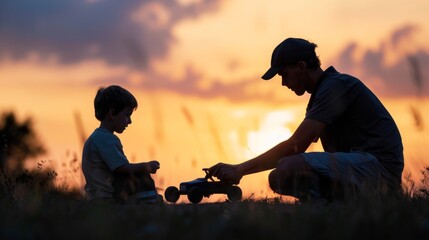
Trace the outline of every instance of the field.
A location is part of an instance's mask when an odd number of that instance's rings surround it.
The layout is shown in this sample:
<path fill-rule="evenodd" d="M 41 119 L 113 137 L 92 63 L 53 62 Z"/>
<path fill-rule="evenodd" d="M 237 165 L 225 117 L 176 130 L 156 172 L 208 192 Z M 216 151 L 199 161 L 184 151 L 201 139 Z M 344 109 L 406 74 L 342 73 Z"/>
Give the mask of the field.
<path fill-rule="evenodd" d="M 429 194 L 423 189 L 408 189 L 400 198 L 383 198 L 375 194 L 362 199 L 328 203 L 320 201 L 300 203 L 284 201 L 280 198 L 268 199 L 245 199 L 239 203 L 225 202 L 198 204 L 127 205 L 93 204 L 84 201 L 78 192 L 63 189 L 53 186 L 52 181 L 56 172 L 26 172 L 18 174 L 0 174 L 0 239 L 119 239 L 123 238 L 132 239 L 335 239 L 429 239 Z"/>

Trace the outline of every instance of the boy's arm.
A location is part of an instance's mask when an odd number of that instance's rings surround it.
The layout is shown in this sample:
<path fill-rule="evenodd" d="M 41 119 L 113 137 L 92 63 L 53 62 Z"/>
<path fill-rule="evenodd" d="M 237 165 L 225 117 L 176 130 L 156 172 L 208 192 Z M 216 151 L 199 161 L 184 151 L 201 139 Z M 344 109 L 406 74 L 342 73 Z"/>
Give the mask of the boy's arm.
<path fill-rule="evenodd" d="M 120 167 L 115 170 L 116 173 L 128 173 L 128 174 L 145 172 L 153 174 L 160 168 L 160 164 L 158 161 L 154 160 L 154 161 L 139 163 L 131 163 L 124 165 Z"/>

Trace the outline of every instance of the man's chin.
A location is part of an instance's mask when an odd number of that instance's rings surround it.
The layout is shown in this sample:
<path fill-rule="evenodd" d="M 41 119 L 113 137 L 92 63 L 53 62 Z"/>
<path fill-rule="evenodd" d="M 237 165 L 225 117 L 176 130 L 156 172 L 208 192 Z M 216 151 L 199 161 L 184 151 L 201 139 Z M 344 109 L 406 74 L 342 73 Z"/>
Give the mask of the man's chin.
<path fill-rule="evenodd" d="M 301 96 L 306 92 L 304 91 L 295 91 L 295 93 L 297 96 Z"/>

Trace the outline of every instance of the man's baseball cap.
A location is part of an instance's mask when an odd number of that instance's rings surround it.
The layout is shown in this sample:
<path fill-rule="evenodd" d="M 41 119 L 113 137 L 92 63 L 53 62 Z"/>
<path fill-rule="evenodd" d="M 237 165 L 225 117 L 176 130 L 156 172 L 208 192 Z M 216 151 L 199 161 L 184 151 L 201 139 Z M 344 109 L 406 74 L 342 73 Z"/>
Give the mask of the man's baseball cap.
<path fill-rule="evenodd" d="M 316 45 L 304 39 L 298 38 L 287 38 L 277 46 L 274 50 L 272 54 L 271 62 L 271 66 L 268 70 L 262 77 L 262 79 L 267 80 L 272 78 L 282 70 L 286 65 L 295 63 L 299 61 L 308 59 L 308 58 L 316 56 L 315 49 Z"/>

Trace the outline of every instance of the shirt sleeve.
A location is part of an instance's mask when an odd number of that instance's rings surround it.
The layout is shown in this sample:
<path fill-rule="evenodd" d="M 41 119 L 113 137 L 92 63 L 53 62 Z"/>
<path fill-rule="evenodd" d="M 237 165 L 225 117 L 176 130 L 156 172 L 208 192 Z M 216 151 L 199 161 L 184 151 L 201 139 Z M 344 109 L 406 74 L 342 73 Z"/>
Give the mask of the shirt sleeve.
<path fill-rule="evenodd" d="M 106 163 L 112 172 L 113 171 L 120 167 L 129 163 L 129 162 L 123 151 L 123 148 L 121 143 L 119 139 L 114 135 L 100 139 L 97 142 L 97 146 L 100 156 Z"/>

